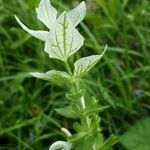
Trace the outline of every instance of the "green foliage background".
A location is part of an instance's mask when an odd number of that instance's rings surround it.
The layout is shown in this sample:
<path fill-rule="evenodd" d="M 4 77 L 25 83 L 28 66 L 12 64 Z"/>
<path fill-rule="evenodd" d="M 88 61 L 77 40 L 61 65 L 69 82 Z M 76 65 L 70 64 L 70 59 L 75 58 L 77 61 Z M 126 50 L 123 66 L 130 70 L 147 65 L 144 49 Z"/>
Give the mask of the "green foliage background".
<path fill-rule="evenodd" d="M 126 132 L 131 125 L 137 121 L 150 115 L 150 44 L 150 0 L 86 0 L 88 10 L 86 19 L 77 27 L 85 38 L 85 44 L 71 61 L 79 57 L 94 54 L 101 54 L 106 43 L 109 47 L 102 61 L 86 77 L 83 81 L 83 85 L 87 90 L 88 96 L 95 95 L 102 105 L 110 105 L 110 108 L 101 113 L 103 132 L 106 138 L 112 133 L 119 137 Z M 36 20 L 36 15 L 34 9 L 38 4 L 39 0 L 0 0 L 0 150 L 41 150 L 47 150 L 50 144 L 58 139 L 64 139 L 64 136 L 59 129 L 63 126 L 69 129 L 73 132 L 72 127 L 73 120 L 69 120 L 62 117 L 56 113 L 55 108 L 60 108 L 67 103 L 64 93 L 68 88 L 67 82 L 65 87 L 54 86 L 44 81 L 31 77 L 27 72 L 40 71 L 46 71 L 57 67 L 61 70 L 63 66 L 61 62 L 49 59 L 48 55 L 43 50 L 43 43 L 24 32 L 17 23 L 14 18 L 14 14 L 18 15 L 27 26 L 34 29 L 44 29 L 43 24 Z M 74 0 L 52 0 L 52 2 L 58 9 L 60 14 L 63 9 L 73 8 L 80 1 Z M 122 150 L 125 149 L 121 143 L 117 143 L 114 149 Z"/>

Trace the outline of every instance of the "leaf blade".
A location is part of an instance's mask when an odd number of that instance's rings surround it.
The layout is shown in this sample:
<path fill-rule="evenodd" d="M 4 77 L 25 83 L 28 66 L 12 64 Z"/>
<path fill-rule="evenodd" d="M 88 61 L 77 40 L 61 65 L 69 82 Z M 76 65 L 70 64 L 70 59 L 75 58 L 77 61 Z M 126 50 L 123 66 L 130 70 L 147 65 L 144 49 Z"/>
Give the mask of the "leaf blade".
<path fill-rule="evenodd" d="M 27 32 L 36 38 L 37 38 L 43 41 L 46 41 L 49 34 L 49 32 L 47 31 L 38 30 L 36 31 L 30 29 L 23 24 L 17 16 L 15 16 L 15 18 L 19 25 Z"/>
<path fill-rule="evenodd" d="M 84 1 L 82 1 L 78 6 L 69 12 L 68 11 L 69 18 L 75 28 L 82 20 L 83 20 L 86 14 L 86 5 Z"/>
<path fill-rule="evenodd" d="M 138 121 L 133 125 L 124 133 L 120 136 L 119 141 L 122 144 L 129 150 L 149 150 L 150 144 L 149 135 L 150 137 L 150 117 L 148 117 L 143 119 L 139 121 Z"/>
<path fill-rule="evenodd" d="M 49 81 L 57 84 L 62 83 L 70 82 L 71 80 L 70 74 L 69 76 L 66 72 L 54 70 L 51 70 L 45 73 L 34 72 L 30 73 L 31 75 L 37 78 L 43 79 L 44 80 L 48 80 Z"/>
<path fill-rule="evenodd" d="M 69 106 L 61 108 L 59 108 L 55 109 L 57 113 L 67 118 L 75 119 L 78 118 L 77 114 L 73 111 L 75 110 L 71 110 L 73 109 Z"/>
<path fill-rule="evenodd" d="M 53 27 L 56 21 L 57 14 L 57 10 L 52 6 L 49 0 L 41 0 L 39 5 L 37 9 L 36 7 L 37 18 L 50 29 Z"/>
<path fill-rule="evenodd" d="M 84 39 L 80 34 L 73 26 L 69 20 L 68 16 L 66 12 L 63 12 L 57 20 L 55 26 L 50 32 L 50 33 L 49 37 L 45 44 L 45 49 L 43 50 L 48 53 L 50 58 L 53 58 L 58 59 L 64 61 L 65 61 L 73 54 L 79 50 L 82 45 L 83 45 Z"/>
<path fill-rule="evenodd" d="M 78 60 L 74 63 L 74 69 L 75 67 L 74 72 L 74 76 L 77 77 L 81 77 L 85 75 L 95 64 L 96 66 L 96 64 L 101 57 L 99 56 L 101 55 L 91 55 L 93 56 L 84 57 Z"/>
<path fill-rule="evenodd" d="M 107 49 L 107 44 L 102 54 L 100 55 L 93 55 L 81 58 L 82 59 L 77 60 L 74 64 L 74 73 L 73 75 L 77 78 L 79 78 L 83 76 L 91 69 L 95 66 L 102 57 L 106 51 Z"/>

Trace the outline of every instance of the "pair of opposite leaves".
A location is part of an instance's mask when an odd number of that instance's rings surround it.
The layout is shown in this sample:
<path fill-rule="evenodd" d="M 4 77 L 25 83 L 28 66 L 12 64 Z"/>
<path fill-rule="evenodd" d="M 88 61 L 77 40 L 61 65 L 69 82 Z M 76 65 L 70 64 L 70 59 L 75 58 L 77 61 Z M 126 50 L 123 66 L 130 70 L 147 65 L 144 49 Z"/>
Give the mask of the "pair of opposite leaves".
<path fill-rule="evenodd" d="M 52 58 L 58 59 L 63 61 L 66 62 L 68 58 L 80 49 L 84 42 L 84 39 L 75 27 L 83 20 L 86 14 L 86 6 L 84 1 L 80 3 L 77 7 L 67 13 L 65 10 L 57 19 L 57 11 L 51 4 L 49 0 L 41 0 L 40 4 L 39 4 L 38 8 L 36 8 L 37 17 L 41 22 L 45 24 L 50 31 L 43 31 L 39 30 L 37 31 L 31 30 L 24 25 L 19 19 L 17 16 L 15 16 L 17 21 L 24 30 L 33 36 L 43 41 L 45 41 L 45 46 L 44 51 L 48 53 L 49 57 Z M 106 49 L 105 49 L 102 55 L 91 55 L 93 56 L 84 57 L 78 60 L 74 63 L 74 71 L 73 75 L 75 78 L 79 78 L 83 76 L 86 73 L 100 60 L 104 53 Z M 35 77 L 51 81 L 53 82 L 54 81 L 59 83 L 61 82 L 70 81 L 72 77 L 68 73 L 60 71 L 55 70 L 51 70 L 46 73 L 37 73 L 39 72 L 30 73 Z"/>

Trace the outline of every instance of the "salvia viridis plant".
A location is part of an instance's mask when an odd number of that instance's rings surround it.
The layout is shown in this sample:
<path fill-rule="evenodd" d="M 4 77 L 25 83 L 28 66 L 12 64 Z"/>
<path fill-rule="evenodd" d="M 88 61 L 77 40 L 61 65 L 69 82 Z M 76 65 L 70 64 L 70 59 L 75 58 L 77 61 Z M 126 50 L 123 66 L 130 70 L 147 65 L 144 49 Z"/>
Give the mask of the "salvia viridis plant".
<path fill-rule="evenodd" d="M 86 98 L 86 89 L 83 89 L 81 85 L 81 80 L 89 70 L 91 70 L 102 57 L 108 47 L 106 45 L 104 52 L 100 55 L 93 55 L 85 57 L 79 59 L 71 66 L 70 62 L 68 62 L 68 58 L 74 54 L 80 49 L 84 42 L 84 38 L 82 36 L 78 31 L 76 27 L 84 18 L 86 14 L 86 6 L 84 1 L 80 3 L 77 7 L 72 10 L 68 12 L 64 11 L 63 13 L 58 16 L 57 10 L 52 6 L 49 0 L 41 0 L 40 5 L 36 8 L 37 18 L 49 29 L 46 31 L 38 30 L 36 31 L 32 30 L 27 27 L 21 22 L 17 16 L 15 17 L 20 26 L 27 32 L 33 36 L 45 42 L 44 51 L 48 54 L 50 58 L 55 59 L 63 62 L 66 69 L 63 71 L 55 70 L 51 70 L 45 73 L 34 72 L 30 74 L 38 78 L 46 80 L 55 84 L 60 84 L 64 86 L 69 84 L 69 90 L 66 94 L 66 98 L 69 102 L 69 105 L 63 108 L 55 109 L 59 114 L 69 118 L 73 118 L 74 120 L 72 133 L 67 129 L 62 127 L 61 130 L 66 136 L 66 141 L 57 141 L 50 146 L 49 150 L 104 150 L 108 150 L 112 149 L 112 145 L 114 145 L 116 141 L 116 136 L 112 135 L 105 141 L 100 125 L 100 121 L 99 113 L 108 107 L 99 105 L 98 100 L 94 97 Z M 74 70 L 72 69 L 74 65 Z"/>

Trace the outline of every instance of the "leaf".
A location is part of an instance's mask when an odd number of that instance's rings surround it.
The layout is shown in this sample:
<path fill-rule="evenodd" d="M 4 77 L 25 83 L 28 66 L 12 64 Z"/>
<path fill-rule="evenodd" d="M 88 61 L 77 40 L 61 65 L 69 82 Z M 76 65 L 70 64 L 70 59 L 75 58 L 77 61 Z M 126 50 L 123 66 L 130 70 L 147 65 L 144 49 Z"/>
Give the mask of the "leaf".
<path fill-rule="evenodd" d="M 95 150 L 100 150 L 100 148 L 102 145 L 104 141 L 104 139 L 103 134 L 99 133 L 101 134 L 98 134 L 95 138 L 94 144 Z"/>
<path fill-rule="evenodd" d="M 78 60 L 74 63 L 74 75 L 76 78 L 80 78 L 86 74 L 90 69 L 96 65 L 96 64 L 102 57 L 106 51 L 107 49 L 107 45 L 106 45 L 104 50 L 102 54 L 100 55 L 93 55 L 86 57 L 84 57 Z"/>
<path fill-rule="evenodd" d="M 96 114 L 97 114 L 109 108 L 109 106 L 103 106 L 99 105 L 98 101 L 99 102 L 95 97 L 94 97 L 92 97 L 86 100 L 85 116 L 86 115 L 92 115 L 92 114 L 96 116 Z"/>
<path fill-rule="evenodd" d="M 79 132 L 84 132 L 84 130 L 81 124 L 77 122 L 73 123 L 73 128 L 76 132 L 81 133 Z"/>
<path fill-rule="evenodd" d="M 93 55 L 86 57 L 84 57 L 78 60 L 74 63 L 74 76 L 77 78 L 79 78 L 85 75 L 89 70 L 95 66 L 98 61 L 102 58 L 103 54 L 101 55 Z"/>
<path fill-rule="evenodd" d="M 120 136 L 119 141 L 125 146 L 127 150 L 149 150 L 150 148 L 150 119 L 149 117 L 144 119 L 143 119 L 137 122 L 127 130 L 124 134 Z"/>
<path fill-rule="evenodd" d="M 78 117 L 74 110 L 73 111 L 71 107 L 65 107 L 63 108 L 59 108 L 55 109 L 57 113 L 58 113 L 63 116 L 67 118 L 72 118 L 73 119 L 78 118 Z"/>
<path fill-rule="evenodd" d="M 68 11 L 69 18 L 75 28 L 82 20 L 83 20 L 86 14 L 86 6 L 84 1 L 82 1 L 78 6 L 69 12 Z"/>
<path fill-rule="evenodd" d="M 100 55 L 93 55 L 91 56 L 85 57 L 78 60 L 74 63 L 74 69 L 75 67 L 74 72 L 74 76 L 77 77 L 81 77 L 85 75 L 95 64 L 96 66 L 96 64 L 99 60 L 101 57 Z"/>
<path fill-rule="evenodd" d="M 87 136 L 87 133 L 85 132 L 81 132 L 73 135 L 69 138 L 69 142 L 72 142 L 70 143 L 80 141 L 82 139 L 86 136 Z"/>
<path fill-rule="evenodd" d="M 85 132 L 81 132 L 79 133 L 74 135 L 68 140 L 72 143 L 73 147 L 72 149 L 79 150 L 93 150 L 94 138 L 95 137 L 91 136 Z"/>
<path fill-rule="evenodd" d="M 118 138 L 114 135 L 112 135 L 105 141 L 104 142 L 100 148 L 100 149 L 105 150 L 110 150 L 115 143 L 116 145 L 117 139 Z"/>
<path fill-rule="evenodd" d="M 85 93 L 85 89 L 82 89 L 76 92 L 68 93 L 67 92 L 66 96 L 68 99 L 73 100 L 79 100 Z"/>
<path fill-rule="evenodd" d="M 109 106 L 98 106 L 100 107 L 93 110 L 88 110 L 85 112 L 85 116 L 86 114 L 87 116 L 93 114 L 94 113 L 98 113 L 104 111 L 104 110 L 109 108 Z"/>
<path fill-rule="evenodd" d="M 50 29 L 53 27 L 56 21 L 57 14 L 57 10 L 52 6 L 49 0 L 41 0 L 39 5 L 37 9 L 36 7 L 37 18 L 42 22 Z"/>
<path fill-rule="evenodd" d="M 51 71 L 46 72 L 48 73 L 44 73 L 34 72 L 30 74 L 37 78 L 44 79 L 42 80 L 47 80 L 51 82 L 59 84 L 60 83 L 66 83 L 71 81 L 71 79 L 70 75 L 69 75 L 65 72 L 55 70 L 51 70 Z"/>
<path fill-rule="evenodd" d="M 40 30 L 35 31 L 30 29 L 23 24 L 16 15 L 15 18 L 16 20 L 22 28 L 27 32 L 33 36 L 43 41 L 46 41 L 49 34 L 49 32 Z"/>
<path fill-rule="evenodd" d="M 49 55 L 50 58 L 53 58 L 58 59 L 64 61 L 66 61 L 68 58 L 70 56 L 79 50 L 80 48 L 83 44 L 84 40 L 82 36 L 80 34 L 73 26 L 70 21 L 69 22 L 68 16 L 66 12 L 63 12 L 57 20 L 55 26 L 50 32 L 50 34 L 48 39 L 46 42 L 45 46 L 45 50 Z"/>

